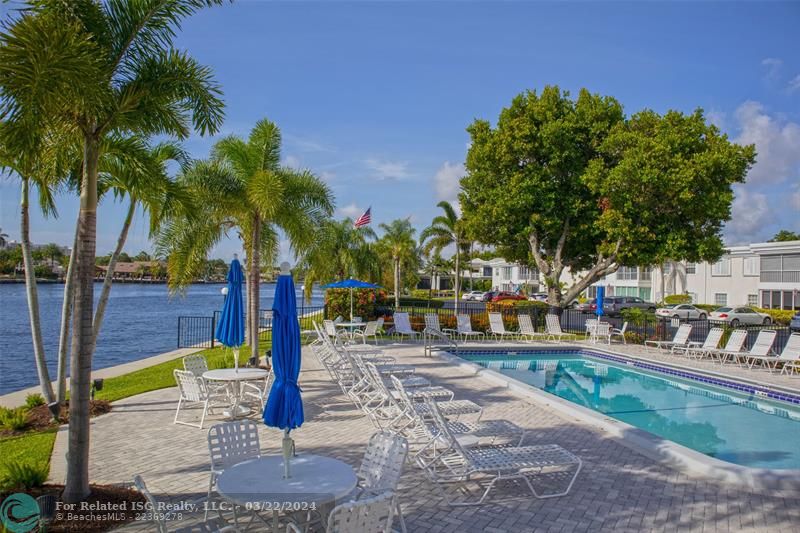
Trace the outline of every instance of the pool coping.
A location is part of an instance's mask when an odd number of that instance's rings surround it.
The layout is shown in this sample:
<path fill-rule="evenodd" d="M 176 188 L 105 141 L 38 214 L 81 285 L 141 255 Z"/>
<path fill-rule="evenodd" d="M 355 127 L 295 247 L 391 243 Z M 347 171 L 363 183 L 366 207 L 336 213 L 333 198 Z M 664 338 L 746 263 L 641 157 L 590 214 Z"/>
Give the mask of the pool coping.
<path fill-rule="evenodd" d="M 800 496 L 800 469 L 777 470 L 742 466 L 720 460 L 630 425 L 531 386 L 515 379 L 462 358 L 443 349 L 432 351 L 438 357 L 492 383 L 499 385 L 537 403 L 542 403 L 566 415 L 600 428 L 618 439 L 624 445 L 644 455 L 669 467 L 693 476 L 715 479 L 727 483 L 761 491 L 780 491 Z M 578 345 L 559 345 L 555 351 L 568 351 L 597 352 L 622 360 L 645 362 L 654 367 L 659 367 L 663 364 L 654 365 L 650 361 L 600 348 L 594 348 Z M 728 382 L 730 378 L 672 364 L 662 363 L 669 368 L 681 370 L 685 374 L 704 375 Z M 524 350 L 520 345 L 504 347 L 498 346 L 496 350 Z M 527 347 L 531 350 L 550 350 L 555 347 L 542 345 Z"/>

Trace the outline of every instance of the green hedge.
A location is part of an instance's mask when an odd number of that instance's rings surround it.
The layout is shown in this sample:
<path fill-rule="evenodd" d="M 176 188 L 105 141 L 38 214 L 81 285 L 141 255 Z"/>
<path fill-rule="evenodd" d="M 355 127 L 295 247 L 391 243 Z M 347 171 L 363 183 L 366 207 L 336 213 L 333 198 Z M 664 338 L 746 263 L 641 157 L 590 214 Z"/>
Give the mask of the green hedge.
<path fill-rule="evenodd" d="M 402 297 L 399 300 L 399 305 L 402 306 L 428 307 L 433 308 L 439 308 L 443 307 L 445 302 L 442 300 L 430 300 L 418 298 Z"/>

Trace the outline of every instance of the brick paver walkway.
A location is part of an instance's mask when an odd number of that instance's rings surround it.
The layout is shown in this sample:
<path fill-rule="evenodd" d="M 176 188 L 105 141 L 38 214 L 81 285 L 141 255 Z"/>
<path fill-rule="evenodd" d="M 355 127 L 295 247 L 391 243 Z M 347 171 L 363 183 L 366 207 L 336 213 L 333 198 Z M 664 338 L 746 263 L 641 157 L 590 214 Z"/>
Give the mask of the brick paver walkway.
<path fill-rule="evenodd" d="M 569 496 L 541 501 L 528 496 L 474 508 L 450 508 L 415 467 L 407 467 L 399 495 L 410 532 L 646 531 L 747 531 L 796 532 L 800 526 L 800 499 L 788 495 L 758 493 L 704 479 L 691 478 L 632 451 L 593 427 L 561 416 L 545 406 L 532 403 L 435 358 L 423 358 L 421 347 L 408 347 L 390 348 L 402 361 L 418 365 L 418 373 L 456 391 L 456 398 L 470 398 L 485 407 L 484 418 L 507 418 L 530 430 L 525 443 L 556 443 L 580 456 L 586 464 Z M 139 472 L 155 493 L 179 501 L 204 495 L 208 481 L 208 464 L 205 430 L 171 424 L 177 399 L 177 389 L 166 389 L 115 402 L 114 412 L 92 420 L 91 478 L 97 483 L 119 483 L 129 481 Z M 343 396 L 310 354 L 305 353 L 301 378 L 307 423 L 293 433 L 299 451 L 333 456 L 357 466 L 373 427 Z M 280 454 L 280 431 L 261 426 L 261 441 L 264 454 Z M 153 525 L 135 524 L 124 529 L 150 531 Z"/>

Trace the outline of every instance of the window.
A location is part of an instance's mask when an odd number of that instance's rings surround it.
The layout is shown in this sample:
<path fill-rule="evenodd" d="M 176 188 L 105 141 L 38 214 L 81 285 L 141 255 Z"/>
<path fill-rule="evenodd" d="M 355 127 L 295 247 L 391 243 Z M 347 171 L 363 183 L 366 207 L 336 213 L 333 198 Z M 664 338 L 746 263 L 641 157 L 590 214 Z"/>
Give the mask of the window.
<path fill-rule="evenodd" d="M 502 267 L 502 279 L 505 280 L 510 280 L 511 278 L 511 267 Z"/>
<path fill-rule="evenodd" d="M 795 310 L 800 309 L 800 291 L 795 291 L 766 290 L 761 291 L 762 303 L 762 307 L 774 309 Z"/>
<path fill-rule="evenodd" d="M 711 276 L 730 276 L 730 258 L 724 258 L 717 262 L 712 265 L 712 269 Z"/>
<path fill-rule="evenodd" d="M 650 281 L 651 279 L 652 268 L 650 267 L 642 267 L 640 270 L 640 279 L 643 281 Z"/>
<path fill-rule="evenodd" d="M 756 255 L 752 257 L 745 257 L 743 260 L 743 276 L 759 276 L 759 259 Z"/>
<path fill-rule="evenodd" d="M 715 293 L 714 298 L 714 304 L 718 306 L 723 306 L 727 305 L 727 293 Z"/>
<path fill-rule="evenodd" d="M 638 280 L 638 269 L 635 267 L 629 267 L 621 266 L 617 272 L 617 280 Z"/>
<path fill-rule="evenodd" d="M 694 263 L 687 263 L 686 266 L 686 274 L 696 274 L 696 264 Z"/>
<path fill-rule="evenodd" d="M 757 306 L 758 304 L 758 295 L 756 294 L 748 294 L 747 298 L 747 302 L 748 306 Z"/>
<path fill-rule="evenodd" d="M 645 301 L 649 301 L 651 297 L 651 289 L 649 288 L 639 288 L 639 297 Z"/>

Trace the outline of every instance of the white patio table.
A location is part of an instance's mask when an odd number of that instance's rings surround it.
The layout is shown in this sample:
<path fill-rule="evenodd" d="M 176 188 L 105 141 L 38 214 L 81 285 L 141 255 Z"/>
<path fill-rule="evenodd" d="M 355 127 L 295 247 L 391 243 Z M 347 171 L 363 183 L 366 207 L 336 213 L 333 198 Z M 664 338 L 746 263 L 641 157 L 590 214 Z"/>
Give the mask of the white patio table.
<path fill-rule="evenodd" d="M 367 324 L 366 322 L 340 322 L 335 324 L 336 327 L 349 330 L 347 332 L 348 337 L 351 338 L 353 337 L 353 333 L 355 329 L 365 328 Z"/>
<path fill-rule="evenodd" d="M 269 372 L 265 370 L 257 368 L 241 368 L 237 369 L 220 369 L 210 370 L 203 373 L 203 378 L 210 381 L 227 382 L 231 389 L 232 404 L 230 410 L 222 413 L 229 418 L 234 418 L 247 415 L 251 411 L 248 407 L 241 405 L 242 389 L 242 383 L 249 381 L 255 381 L 264 380 L 268 377 Z"/>
<path fill-rule="evenodd" d="M 349 494 L 355 489 L 357 482 L 356 474 L 351 466 L 339 460 L 324 456 L 309 454 L 302 454 L 292 458 L 290 478 L 284 479 L 284 460 L 282 455 L 271 455 L 243 462 L 226 469 L 217 479 L 217 491 L 223 499 L 254 512 L 254 518 L 261 512 L 272 512 L 272 530 L 277 532 L 279 513 L 286 512 L 313 511 L 335 503 Z"/>

